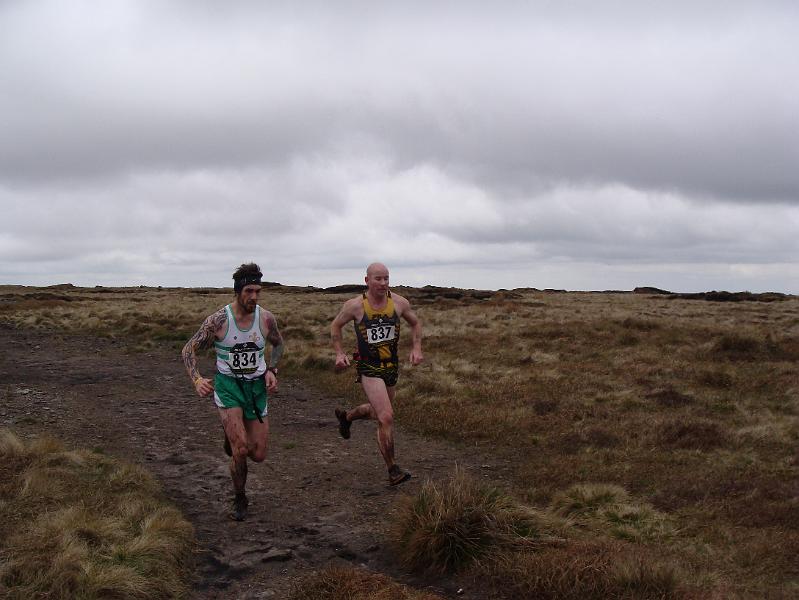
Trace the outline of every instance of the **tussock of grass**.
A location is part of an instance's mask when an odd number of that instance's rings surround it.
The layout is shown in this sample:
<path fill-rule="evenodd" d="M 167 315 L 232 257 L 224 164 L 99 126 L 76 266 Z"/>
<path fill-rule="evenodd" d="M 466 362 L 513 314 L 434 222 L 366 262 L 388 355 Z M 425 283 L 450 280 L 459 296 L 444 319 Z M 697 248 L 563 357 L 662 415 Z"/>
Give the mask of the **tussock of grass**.
<path fill-rule="evenodd" d="M 703 369 L 698 372 L 695 377 L 696 381 L 700 384 L 711 388 L 722 389 L 727 389 L 732 387 L 734 381 L 732 375 L 725 370 L 713 369 Z"/>
<path fill-rule="evenodd" d="M 674 535 L 674 529 L 669 519 L 647 504 L 633 501 L 626 490 L 620 486 L 604 484 L 577 484 L 555 495 L 551 504 L 551 509 L 555 514 L 569 519 L 579 527 L 592 530 L 603 535 L 609 535 L 618 539 L 633 541 L 642 541 L 663 540 Z"/>
<path fill-rule="evenodd" d="M 762 342 L 755 337 L 741 334 L 732 333 L 728 333 L 720 336 L 712 342 L 711 350 L 716 356 L 733 360 L 751 360 L 755 359 L 762 349 Z"/>
<path fill-rule="evenodd" d="M 85 450 L 66 450 L 57 442 L 44 437 L 27 443 L 7 429 L 0 432 L 0 481 L 0 553 L 8 558 L 0 564 L 0 594 L 5 598 L 132 598 L 151 599 L 184 597 L 186 593 L 184 575 L 193 542 L 193 530 L 176 509 L 161 500 L 156 482 L 143 470 Z"/>
<path fill-rule="evenodd" d="M 479 566 L 475 573 L 476 582 L 485 587 L 492 598 L 512 600 L 527 598 L 539 600 L 605 600 L 609 598 L 635 600 L 660 600 L 685 598 L 687 594 L 681 589 L 679 572 L 672 563 L 652 558 L 645 552 L 620 543 L 595 541 L 572 541 L 567 544 L 548 548 L 540 552 L 507 552 L 496 555 Z"/>
<path fill-rule="evenodd" d="M 26 447 L 24 443 L 19 437 L 15 435 L 8 429 L 2 429 L 0 432 L 0 456 L 4 457 L 6 460 L 25 457 L 26 453 Z"/>
<path fill-rule="evenodd" d="M 555 540 L 552 534 L 553 525 L 545 516 L 529 508 L 520 505 L 495 488 L 487 486 L 470 477 L 460 468 L 443 485 L 427 481 L 416 496 L 403 498 L 394 519 L 393 534 L 398 554 L 403 564 L 414 570 L 443 573 L 456 571 L 497 548 L 532 547 Z"/>
<path fill-rule="evenodd" d="M 710 348 L 712 357 L 718 360 L 725 360 L 733 362 L 749 362 L 767 359 L 774 360 L 784 360 L 789 361 L 799 359 L 799 339 L 792 337 L 775 338 L 770 331 L 764 335 L 729 332 L 716 337 L 711 343 Z"/>
<path fill-rule="evenodd" d="M 663 325 L 659 322 L 651 319 L 644 319 L 632 317 L 627 317 L 615 322 L 623 328 L 627 329 L 645 332 L 653 331 L 661 329 Z"/>
<path fill-rule="evenodd" d="M 599 510 L 607 506 L 627 502 L 629 498 L 628 493 L 622 487 L 608 484 L 578 484 L 563 492 L 556 495 L 552 503 L 552 510 L 558 514 L 570 517 L 596 513 Z"/>
<path fill-rule="evenodd" d="M 295 585 L 288 600 L 441 600 L 441 596 L 427 592 L 419 591 L 400 584 L 385 576 L 350 567 L 330 567 L 306 577 Z"/>
<path fill-rule="evenodd" d="M 445 484 L 425 483 L 417 495 L 403 499 L 394 515 L 393 531 L 399 557 L 405 566 L 419 572 L 458 572 L 494 598 L 590 599 L 611 598 L 681 598 L 681 576 L 673 564 L 634 542 L 654 539 L 667 530 L 665 518 L 648 506 L 634 503 L 623 487 L 607 485 L 576 485 L 556 497 L 549 512 L 523 506 L 498 490 L 485 486 L 458 470 Z M 585 540 L 590 529 L 594 536 Z"/>
<path fill-rule="evenodd" d="M 687 394 L 684 394 L 672 388 L 668 388 L 655 391 L 651 393 L 647 394 L 647 398 L 652 399 L 662 406 L 667 407 L 675 407 L 686 406 L 694 403 L 695 399 L 691 396 Z"/>
<path fill-rule="evenodd" d="M 717 423 L 709 419 L 680 419 L 668 420 L 659 426 L 655 435 L 658 443 L 663 446 L 681 449 L 707 451 L 722 447 L 728 444 L 730 437 L 726 431 Z"/>
<path fill-rule="evenodd" d="M 532 401 L 532 407 L 535 413 L 540 416 L 555 412 L 558 409 L 559 403 L 555 398 L 538 398 Z"/>

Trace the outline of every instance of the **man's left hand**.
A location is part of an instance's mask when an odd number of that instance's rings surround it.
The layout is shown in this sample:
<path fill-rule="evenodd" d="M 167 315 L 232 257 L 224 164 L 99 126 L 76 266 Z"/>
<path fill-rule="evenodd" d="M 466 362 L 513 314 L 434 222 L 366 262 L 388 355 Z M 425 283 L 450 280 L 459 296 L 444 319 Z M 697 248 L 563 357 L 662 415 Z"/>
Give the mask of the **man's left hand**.
<path fill-rule="evenodd" d="M 275 374 L 270 371 L 266 371 L 266 382 L 267 388 L 269 392 L 273 392 L 277 391 L 278 386 L 277 382 L 277 378 Z"/>
<path fill-rule="evenodd" d="M 418 365 L 422 363 L 424 359 L 421 349 L 417 350 L 415 349 L 411 351 L 409 359 L 412 366 Z"/>

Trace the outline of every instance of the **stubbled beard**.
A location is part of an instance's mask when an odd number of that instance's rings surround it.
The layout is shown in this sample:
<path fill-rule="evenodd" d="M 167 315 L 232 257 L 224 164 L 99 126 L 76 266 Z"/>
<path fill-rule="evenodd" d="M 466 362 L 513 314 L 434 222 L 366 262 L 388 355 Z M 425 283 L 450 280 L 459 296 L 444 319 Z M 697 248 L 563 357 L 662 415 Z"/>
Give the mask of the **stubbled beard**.
<path fill-rule="evenodd" d="M 249 313 L 253 313 L 255 309 L 257 302 L 253 302 L 252 304 L 246 303 L 248 302 L 243 302 L 239 300 L 238 303 L 241 308 L 246 312 Z"/>

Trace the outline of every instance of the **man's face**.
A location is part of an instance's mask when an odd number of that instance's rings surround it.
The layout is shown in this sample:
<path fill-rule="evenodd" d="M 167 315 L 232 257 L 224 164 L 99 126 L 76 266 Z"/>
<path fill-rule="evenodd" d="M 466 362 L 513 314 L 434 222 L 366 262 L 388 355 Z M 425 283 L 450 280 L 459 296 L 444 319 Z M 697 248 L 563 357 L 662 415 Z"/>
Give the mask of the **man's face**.
<path fill-rule="evenodd" d="M 365 279 L 367 287 L 369 291 L 380 296 L 384 295 L 387 293 L 389 286 L 389 274 L 387 269 L 376 269 L 368 274 Z"/>
<path fill-rule="evenodd" d="M 260 291 L 261 293 L 261 286 L 256 284 L 248 284 L 236 296 L 238 304 L 240 305 L 242 309 L 249 313 L 253 313 L 258 302 Z"/>

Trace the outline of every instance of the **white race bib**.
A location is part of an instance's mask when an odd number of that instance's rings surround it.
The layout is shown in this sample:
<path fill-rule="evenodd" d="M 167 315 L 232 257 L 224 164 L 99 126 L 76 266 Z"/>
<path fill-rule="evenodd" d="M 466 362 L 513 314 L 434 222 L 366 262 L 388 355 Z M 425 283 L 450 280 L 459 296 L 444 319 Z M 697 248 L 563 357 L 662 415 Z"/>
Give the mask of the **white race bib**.
<path fill-rule="evenodd" d="M 252 344 L 242 345 L 235 346 L 230 350 L 228 363 L 231 369 L 234 373 L 247 374 L 255 372 L 258 365 L 259 349 Z"/>
<path fill-rule="evenodd" d="M 396 327 L 393 325 L 378 325 L 376 326 L 368 327 L 366 330 L 366 339 L 369 344 L 377 344 L 390 341 L 394 339 L 396 334 Z"/>

